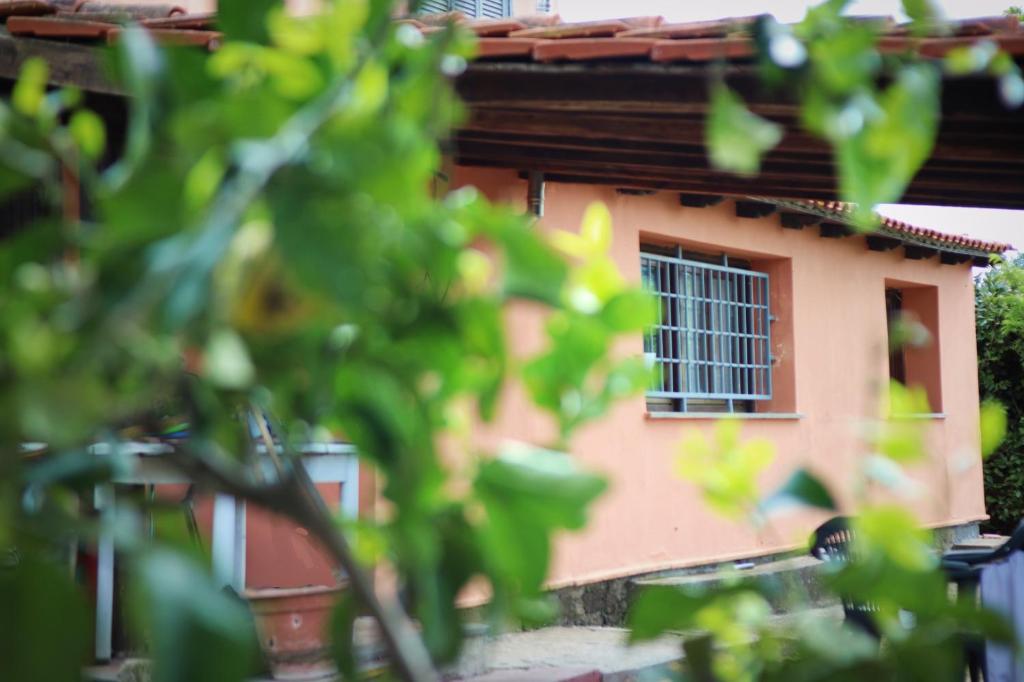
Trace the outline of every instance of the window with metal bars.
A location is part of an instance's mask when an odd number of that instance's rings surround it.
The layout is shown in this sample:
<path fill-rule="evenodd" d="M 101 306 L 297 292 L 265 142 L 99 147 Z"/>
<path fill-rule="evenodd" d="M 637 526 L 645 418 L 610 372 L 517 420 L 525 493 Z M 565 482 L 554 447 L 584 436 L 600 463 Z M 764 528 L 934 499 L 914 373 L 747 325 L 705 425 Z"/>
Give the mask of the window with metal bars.
<path fill-rule="evenodd" d="M 510 0 L 424 0 L 419 3 L 417 11 L 421 13 L 440 13 L 454 11 L 459 11 L 469 17 L 478 18 L 501 18 L 510 16 Z"/>
<path fill-rule="evenodd" d="M 645 338 L 645 354 L 657 367 L 655 383 L 647 393 L 649 410 L 658 411 L 707 412 L 751 412 L 755 402 L 772 398 L 770 339 L 769 278 L 767 274 L 751 270 L 747 264 L 723 257 L 715 259 L 702 255 L 656 246 L 643 246 L 641 256 L 643 285 L 656 295 L 660 303 L 658 320 Z"/>

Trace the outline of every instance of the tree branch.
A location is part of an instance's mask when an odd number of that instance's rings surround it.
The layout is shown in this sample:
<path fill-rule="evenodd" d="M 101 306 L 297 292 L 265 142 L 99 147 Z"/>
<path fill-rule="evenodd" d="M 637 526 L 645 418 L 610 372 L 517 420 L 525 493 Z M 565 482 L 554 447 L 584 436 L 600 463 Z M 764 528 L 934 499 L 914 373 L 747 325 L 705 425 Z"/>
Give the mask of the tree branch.
<path fill-rule="evenodd" d="M 378 622 L 393 665 L 401 679 L 411 682 L 431 682 L 438 679 L 430 657 L 410 620 L 396 604 L 383 602 L 377 597 L 370 580 L 356 560 L 344 535 L 334 522 L 331 513 L 320 496 L 299 457 L 288 460 L 279 480 L 271 484 L 257 485 L 246 479 L 243 467 L 227 468 L 200 451 L 176 451 L 168 457 L 171 462 L 194 480 L 236 497 L 246 499 L 288 518 L 311 531 L 335 560 L 346 572 L 355 596 Z"/>

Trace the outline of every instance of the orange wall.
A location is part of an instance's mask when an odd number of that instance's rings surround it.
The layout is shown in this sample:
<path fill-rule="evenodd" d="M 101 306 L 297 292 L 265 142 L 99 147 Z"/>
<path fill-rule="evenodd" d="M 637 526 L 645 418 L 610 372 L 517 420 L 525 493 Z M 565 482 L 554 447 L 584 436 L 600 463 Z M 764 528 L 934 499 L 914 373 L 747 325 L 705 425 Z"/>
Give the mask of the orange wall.
<path fill-rule="evenodd" d="M 935 325 L 941 342 L 931 351 L 939 355 L 943 414 L 927 418 L 929 458 L 911 473 L 922 484 L 920 496 L 907 502 L 928 526 L 951 525 L 985 518 L 978 440 L 978 396 L 971 265 L 940 265 L 937 258 L 920 261 L 905 260 L 901 251 L 869 252 L 862 237 L 824 239 L 813 226 L 802 231 L 782 229 L 776 215 L 761 219 L 737 218 L 731 201 L 705 209 L 681 207 L 676 193 L 664 192 L 649 196 L 624 196 L 607 187 L 547 183 L 543 225 L 576 231 L 586 205 L 595 199 L 606 203 L 614 218 L 613 255 L 624 275 L 639 283 L 641 236 L 705 245 L 783 266 L 774 278 L 791 269 L 791 299 L 772 302 L 790 318 L 773 324 L 773 350 L 782 363 L 790 363 L 789 383 L 779 385 L 796 417 L 744 420 L 744 437 L 767 437 L 777 445 L 778 457 L 763 481 L 766 490 L 785 479 L 796 466 L 808 465 L 830 482 L 846 507 L 851 505 L 850 480 L 865 451 L 859 436 L 866 417 L 877 413 L 875 394 L 887 380 L 885 280 L 938 287 Z M 800 514 L 777 520 L 760 534 L 707 512 L 693 487 L 672 474 L 673 457 L 685 428 L 711 429 L 716 418 L 648 418 L 643 396 L 618 405 L 607 417 L 577 433 L 572 451 L 590 467 L 607 473 L 612 490 L 599 502 L 587 531 L 560 539 L 551 579 L 552 587 L 779 551 L 799 546 L 822 517 Z M 496 428 L 501 434 L 542 443 L 551 435 L 551 423 L 526 405 L 520 387 L 509 387 Z M 526 184 L 512 171 L 458 168 L 452 185 L 473 184 L 493 199 L 525 207 Z M 542 319 L 536 306 L 516 304 L 509 310 L 508 323 L 516 353 L 526 353 L 542 344 Z M 642 353 L 640 335 L 624 344 L 623 352 Z"/>

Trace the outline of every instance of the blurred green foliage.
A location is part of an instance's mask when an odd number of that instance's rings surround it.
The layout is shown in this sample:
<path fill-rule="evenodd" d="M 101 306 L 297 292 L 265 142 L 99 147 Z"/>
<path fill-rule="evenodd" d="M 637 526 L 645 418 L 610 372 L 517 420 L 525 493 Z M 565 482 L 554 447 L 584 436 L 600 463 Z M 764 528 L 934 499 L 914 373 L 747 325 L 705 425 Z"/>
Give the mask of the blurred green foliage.
<path fill-rule="evenodd" d="M 944 64 L 919 59 L 911 49 L 905 54 L 882 54 L 876 47 L 887 23 L 880 18 L 851 18 L 843 15 L 854 4 L 849 0 L 829 0 L 809 9 L 803 21 L 793 25 L 783 25 L 770 16 L 761 17 L 753 27 L 765 83 L 792 94 L 800 103 L 803 128 L 828 142 L 833 151 L 840 199 L 856 205 L 855 218 L 862 228 L 871 229 L 877 219 L 873 211 L 877 204 L 898 202 L 912 179 L 930 155 L 939 126 L 942 70 L 952 75 L 987 73 L 997 80 L 1005 106 L 1018 107 L 1024 104 L 1024 84 L 1019 67 L 990 40 L 952 51 Z M 749 111 L 738 95 L 729 90 L 723 77 L 714 82 L 705 133 L 711 162 L 720 169 L 743 175 L 757 172 L 762 157 L 783 139 L 780 126 Z M 945 32 L 941 14 L 932 0 L 902 0 L 903 11 L 911 20 L 912 35 L 933 35 Z"/>
<path fill-rule="evenodd" d="M 865 450 L 840 497 L 810 469 L 799 469 L 771 493 L 762 494 L 760 483 L 772 451 L 757 440 L 743 439 L 739 421 L 723 421 L 710 441 L 695 432 L 685 439 L 679 474 L 696 484 L 708 505 L 735 519 L 745 518 L 761 533 L 769 532 L 778 512 L 796 507 L 836 513 L 841 498 L 855 513 L 845 558 L 823 564 L 825 593 L 844 602 L 871 606 L 865 614 L 882 641 L 814 610 L 814 598 L 804 583 L 749 577 L 742 571 L 724 572 L 717 584 L 656 585 L 639 589 L 628 615 L 631 642 L 646 641 L 668 633 L 684 634 L 682 670 L 673 679 L 714 682 L 863 680 L 868 679 L 962 682 L 965 677 L 964 644 L 974 637 L 996 642 L 1013 642 L 1013 628 L 1004 618 L 979 606 L 971 592 L 952 596 L 931 535 L 905 504 L 921 493 L 901 467 L 924 458 L 926 422 L 912 417 L 928 407 L 922 392 L 894 384 L 882 392 L 883 413 L 865 434 Z M 784 618 L 773 616 L 772 603 L 785 603 L 790 614 Z"/>
<path fill-rule="evenodd" d="M 128 28 L 110 63 L 129 95 L 126 129 L 109 128 L 74 89 L 49 89 L 46 64 L 30 59 L 0 117 L 0 191 L 36 191 L 51 204 L 50 216 L 6 236 L 0 254 L 0 614 L 0 679 L 77 680 L 91 639 L 81 591 L 67 575 L 67 548 L 72 537 L 91 543 L 101 529 L 113 531 L 131 572 L 132 634 L 147 645 L 159 682 L 243 679 L 255 654 L 250 620 L 241 604 L 216 589 L 207 569 L 171 530 L 161 544 L 150 540 L 131 501 L 107 519 L 87 513 L 93 486 L 112 477 L 120 463 L 88 454 L 85 445 L 131 433 L 162 433 L 167 423 L 189 423 L 184 455 L 258 482 L 243 414 L 254 408 L 267 413 L 287 455 L 309 439 L 348 438 L 377 475 L 387 512 L 353 525 L 358 555 L 392 566 L 433 661 L 448 662 L 458 653 L 464 635 L 455 597 L 475 579 L 491 589 L 487 616 L 496 624 L 544 622 L 553 612 L 543 588 L 555 532 L 580 529 L 606 483 L 564 454 L 575 429 L 601 416 L 616 399 L 644 390 L 651 378 L 642 360 L 610 352 L 619 335 L 637 338 L 656 312 L 649 296 L 626 283 L 609 257 L 613 233 L 607 208 L 590 206 L 578 231 L 542 231 L 511 207 L 492 205 L 470 188 L 435 197 L 442 161 L 439 145 L 462 115 L 449 83 L 473 54 L 472 37 L 453 25 L 428 37 L 392 21 L 387 0 L 336 0 L 319 17 L 289 17 L 272 1 L 221 0 L 219 10 L 226 43 L 213 57 L 185 49 L 158 50 L 143 31 Z M 742 583 L 717 592 L 642 595 L 630 617 L 635 640 L 667 630 L 699 628 L 685 649 L 698 679 L 944 679 L 954 670 L 963 631 L 1005 635 L 1001 622 L 947 598 L 916 522 L 896 507 L 865 507 L 859 525 L 863 556 L 834 574 L 833 589 L 848 597 L 875 600 L 889 645 L 879 650 L 844 629 L 774 628 L 763 594 Z M 938 68 L 908 59 L 882 60 L 874 47 L 878 26 L 841 19 L 842 1 L 815 7 L 797 27 L 761 22 L 766 78 L 789 78 L 802 97 L 805 126 L 834 143 L 844 197 L 864 207 L 895 199 L 929 153 L 938 119 Z M 758 521 L 782 505 L 834 509 L 836 496 L 810 470 L 800 470 L 768 497 L 758 484 L 773 455 L 770 443 L 742 440 L 738 425 L 725 421 L 713 437 L 686 440 L 679 466 L 717 509 Z M 751 174 L 782 133 L 720 84 L 715 87 L 707 136 L 712 158 L 727 169 Z M 905 486 L 899 465 L 922 457 L 918 394 L 894 388 L 893 410 L 872 435 L 856 491 Z M 489 451 L 474 439 L 474 426 L 494 419 L 511 381 L 522 381 L 531 400 L 550 417 L 552 440 Z M 545 347 L 527 358 L 510 356 L 503 312 L 516 299 L 546 307 Z M 346 597 L 333 614 L 334 649 L 340 668 L 353 669 L 352 621 L 363 606 Z M 950 69 L 985 69 L 1008 83 L 1003 96 L 1011 101 L 1020 75 L 995 53 L 954 56 Z M 83 221 L 61 219 L 61 168 L 75 171 L 92 212 Z M 20 446 L 28 442 L 48 443 L 48 456 L 26 458 Z M 934 21 L 925 2 L 906 7 L 921 24 Z M 998 438 L 999 423 L 988 418 L 986 449 Z M 898 621 L 900 608 L 918 615 L 914 629 Z M 1011 444 L 1017 412 L 1009 405 Z"/>
<path fill-rule="evenodd" d="M 1024 258 L 1018 257 L 1014 260 L 999 262 L 975 280 L 976 322 L 981 399 L 1001 404 L 1005 411 L 1001 420 L 997 411 L 989 419 L 988 432 L 1005 431 L 1005 439 L 997 449 L 988 444 L 985 452 L 990 453 L 984 464 L 986 508 L 991 518 L 986 526 L 994 532 L 1010 533 L 1024 516 L 1024 409 L 1020 389 L 1024 376 Z"/>
<path fill-rule="evenodd" d="M 253 638 L 245 608 L 216 590 L 207 569 L 177 542 L 150 542 L 130 499 L 106 522 L 88 513 L 91 487 L 114 474 L 84 450 L 96 438 L 117 441 L 122 426 L 143 434 L 160 433 L 166 423 L 188 423 L 185 454 L 257 482 L 243 413 L 254 407 L 266 413 L 287 454 L 297 442 L 343 438 L 356 444 L 364 467 L 373 469 L 388 511 L 358 525 L 356 545 L 361 556 L 393 565 L 409 610 L 435 663 L 457 655 L 464 635 L 455 597 L 474 579 L 494 594 L 487 614 L 493 623 L 544 621 L 554 610 L 543 590 L 554 532 L 581 528 L 606 483 L 554 449 L 566 448 L 574 428 L 600 416 L 615 399 L 641 391 L 651 380 L 641 360 L 609 353 L 619 334 L 637 338 L 655 312 L 646 294 L 626 284 L 609 257 L 612 235 L 608 210 L 593 205 L 578 230 L 549 236 L 513 207 L 492 205 L 470 188 L 434 196 L 443 159 L 438 144 L 462 114 L 448 80 L 473 53 L 473 36 L 453 25 L 426 40 L 416 29 L 392 22 L 390 1 L 330 1 L 318 17 L 289 17 L 276 2 L 222 1 L 218 12 L 227 40 L 211 57 L 190 49 L 158 49 L 142 30 L 128 29 L 110 63 L 129 95 L 127 129 L 110 128 L 74 91 L 49 89 L 47 64 L 29 59 L 8 105 L 0 108 L 0 176 L 4 189 L 39 188 L 51 202 L 54 216 L 8 235 L 0 255 L 0 548 L 20 558 L 0 569 L 4 593 L 3 644 L 19 655 L 0 656 L 0 679 L 72 680 L 88 655 L 89 623 L 78 615 L 44 625 L 52 599 L 29 605 L 51 576 L 54 596 L 77 590 L 56 568 L 27 572 L 33 565 L 61 566 L 72 534 L 87 542 L 109 521 L 132 579 L 133 640 L 146 644 L 159 682 L 236 681 L 252 670 Z M 473 426 L 494 418 L 508 382 L 520 379 L 553 426 L 553 440 L 490 453 L 473 438 Z M 538 302 L 548 309 L 547 343 L 530 357 L 510 357 L 503 311 L 516 298 Z M 83 221 L 61 221 L 60 167 L 74 169 L 92 212 Z M 333 622 L 339 664 L 350 670 L 352 620 L 365 606 L 346 599 Z M 25 441 L 50 444 L 47 456 L 26 460 L 19 448 Z M 47 660 L 40 647 L 60 644 L 65 655 Z"/>

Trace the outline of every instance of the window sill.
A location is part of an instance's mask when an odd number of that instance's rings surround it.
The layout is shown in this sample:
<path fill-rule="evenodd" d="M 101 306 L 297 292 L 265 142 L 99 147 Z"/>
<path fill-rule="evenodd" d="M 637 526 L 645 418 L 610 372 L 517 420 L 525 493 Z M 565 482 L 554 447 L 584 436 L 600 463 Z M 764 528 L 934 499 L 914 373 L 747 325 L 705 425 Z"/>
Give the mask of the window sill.
<path fill-rule="evenodd" d="M 695 413 L 669 412 L 646 412 L 646 418 L 650 420 L 719 420 L 733 418 L 744 420 L 787 421 L 802 419 L 804 415 L 800 413 L 731 413 L 717 412 Z"/>
<path fill-rule="evenodd" d="M 947 417 L 945 413 L 909 413 L 907 414 L 902 414 L 892 415 L 893 418 L 898 419 L 932 420 L 943 420 Z"/>

